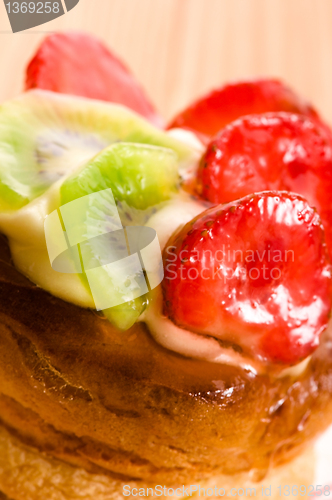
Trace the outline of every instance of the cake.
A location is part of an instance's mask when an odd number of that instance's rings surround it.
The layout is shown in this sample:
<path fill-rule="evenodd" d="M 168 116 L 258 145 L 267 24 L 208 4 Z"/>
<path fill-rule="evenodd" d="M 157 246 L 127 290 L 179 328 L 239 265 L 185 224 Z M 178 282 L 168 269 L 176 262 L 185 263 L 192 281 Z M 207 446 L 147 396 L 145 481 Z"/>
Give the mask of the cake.
<path fill-rule="evenodd" d="M 331 306 L 331 229 L 332 133 L 315 110 L 281 82 L 269 79 L 228 84 L 192 104 L 163 129 L 162 120 L 126 67 L 98 41 L 85 34 L 54 34 L 45 40 L 28 67 L 26 92 L 1 106 L 0 115 L 0 487 L 0 498 L 15 500 L 119 499 L 140 496 L 235 496 L 282 496 L 284 485 L 297 485 L 307 495 L 314 482 L 313 442 L 332 423 L 332 345 L 329 321 Z"/>

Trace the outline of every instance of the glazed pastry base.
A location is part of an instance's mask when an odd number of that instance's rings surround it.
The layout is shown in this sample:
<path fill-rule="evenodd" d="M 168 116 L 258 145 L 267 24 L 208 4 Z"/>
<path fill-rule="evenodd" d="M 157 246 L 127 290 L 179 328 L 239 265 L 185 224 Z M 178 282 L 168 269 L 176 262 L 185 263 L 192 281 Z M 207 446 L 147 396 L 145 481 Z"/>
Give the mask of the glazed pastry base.
<path fill-rule="evenodd" d="M 0 490 L 5 493 L 0 493 L 0 500 L 104 500 L 130 498 L 135 498 L 139 496 L 123 496 L 123 485 L 128 484 L 131 489 L 153 487 L 157 486 L 140 483 L 126 483 L 102 475 L 91 474 L 80 468 L 76 468 L 64 462 L 51 458 L 35 449 L 22 444 L 3 427 L 0 427 Z M 271 486 L 271 496 L 265 495 L 270 499 L 281 498 L 277 486 L 294 485 L 303 485 L 307 487 L 314 482 L 314 471 L 315 461 L 312 448 L 308 448 L 306 452 L 289 463 L 275 468 L 269 472 L 265 478 L 257 482 L 253 482 L 247 475 L 241 474 L 234 476 L 219 476 L 200 483 L 196 481 L 194 484 L 206 489 L 206 497 L 213 498 L 221 498 L 212 496 L 212 489 L 208 493 L 207 488 L 224 488 L 226 492 L 225 496 L 236 496 L 230 494 L 231 488 L 244 488 L 247 494 L 237 496 L 256 496 L 255 498 L 262 498 L 262 487 L 267 488 Z M 256 494 L 252 491 L 250 495 L 248 488 L 255 488 Z M 178 487 L 183 485 L 166 485 L 170 487 Z M 179 495 L 172 498 L 180 498 Z"/>

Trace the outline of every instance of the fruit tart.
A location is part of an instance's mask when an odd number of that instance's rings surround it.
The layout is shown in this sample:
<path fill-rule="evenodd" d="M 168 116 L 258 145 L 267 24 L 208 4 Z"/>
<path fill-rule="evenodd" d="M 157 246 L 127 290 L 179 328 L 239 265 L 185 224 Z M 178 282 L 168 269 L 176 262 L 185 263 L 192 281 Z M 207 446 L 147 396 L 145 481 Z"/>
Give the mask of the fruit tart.
<path fill-rule="evenodd" d="M 54 34 L 46 39 L 28 67 L 26 91 L 0 108 L 0 464 L 0 498 L 16 500 L 119 499 L 140 496 L 225 496 L 250 489 L 255 496 L 281 496 L 282 485 L 298 485 L 306 495 L 314 483 L 313 441 L 332 421 L 332 345 L 329 321 L 331 306 L 331 236 L 332 134 L 315 110 L 280 82 L 268 79 L 230 84 L 202 98 L 177 116 L 165 131 L 161 119 L 126 67 L 97 40 L 83 34 Z"/>

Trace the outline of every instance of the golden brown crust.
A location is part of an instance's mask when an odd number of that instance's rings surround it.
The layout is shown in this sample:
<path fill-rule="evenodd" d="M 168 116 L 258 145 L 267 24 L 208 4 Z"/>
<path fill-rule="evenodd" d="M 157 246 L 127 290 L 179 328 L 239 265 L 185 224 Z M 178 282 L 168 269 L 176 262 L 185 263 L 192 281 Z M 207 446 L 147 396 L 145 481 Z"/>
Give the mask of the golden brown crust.
<path fill-rule="evenodd" d="M 23 444 L 8 433 L 4 428 L 0 426 L 0 487 L 14 500 L 79 500 L 83 498 L 87 500 L 119 500 L 124 498 L 123 492 L 131 491 L 135 488 L 134 495 L 126 496 L 129 500 L 137 497 L 137 489 L 142 488 L 154 488 L 158 485 L 151 483 L 126 481 L 110 478 L 104 475 L 89 473 L 79 467 L 75 467 L 41 453 L 37 450 Z M 247 492 L 246 496 L 253 496 L 257 498 L 262 498 L 262 486 L 271 488 L 271 500 L 281 497 L 277 486 L 294 485 L 300 485 L 307 487 L 314 484 L 314 465 L 313 450 L 309 449 L 305 453 L 286 465 L 274 468 L 268 472 L 263 481 L 254 481 L 246 474 L 240 474 L 232 476 L 212 476 L 206 481 L 194 482 L 195 485 L 205 489 L 212 488 L 212 492 L 223 487 L 226 496 L 232 496 L 233 488 L 241 488 Z M 182 488 L 180 483 L 167 483 L 167 488 Z M 217 497 L 211 495 L 210 489 L 208 495 L 211 499 L 220 498 L 221 491 Z"/>
<path fill-rule="evenodd" d="M 236 368 L 185 358 L 158 346 L 141 323 L 124 333 L 116 331 L 110 324 L 95 313 L 61 301 L 33 285 L 12 267 L 6 243 L 3 239 L 0 248 L 0 404 L 0 419 L 9 431 L 26 443 L 70 463 L 84 468 L 92 473 L 102 473 L 112 478 L 134 479 L 159 483 L 185 483 L 219 474 L 235 474 L 255 468 L 263 473 L 270 467 L 285 462 L 301 452 L 304 445 L 332 421 L 332 343 L 327 335 L 302 376 L 296 381 L 288 378 L 273 380 L 265 376 L 254 376 Z"/>

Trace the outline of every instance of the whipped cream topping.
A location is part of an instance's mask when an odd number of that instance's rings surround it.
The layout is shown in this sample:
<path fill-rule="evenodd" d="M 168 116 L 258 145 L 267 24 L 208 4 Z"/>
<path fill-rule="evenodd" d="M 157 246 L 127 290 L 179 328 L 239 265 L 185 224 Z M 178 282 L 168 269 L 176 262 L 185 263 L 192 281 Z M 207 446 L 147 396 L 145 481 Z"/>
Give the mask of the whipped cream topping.
<path fill-rule="evenodd" d="M 159 344 L 168 349 L 188 357 L 216 363 L 231 365 L 240 367 L 255 374 L 261 372 L 263 368 L 259 362 L 249 358 L 235 351 L 231 348 L 224 348 L 216 339 L 203 335 L 197 334 L 181 328 L 176 325 L 162 313 L 162 294 L 160 288 L 155 293 L 152 303 L 141 319 L 146 323 L 151 334 Z"/>
<path fill-rule="evenodd" d="M 191 132 L 190 130 L 179 128 L 173 128 L 165 132 L 170 136 L 184 143 L 190 147 L 197 152 L 199 156 L 203 154 L 205 150 L 204 146 L 195 133 Z"/>
<path fill-rule="evenodd" d="M 192 160 L 179 168 L 179 172 L 183 180 L 188 180 L 186 179 L 191 178 L 198 168 L 199 162 L 202 156 L 205 151 L 205 147 L 196 135 L 192 132 L 188 130 L 179 128 L 173 128 L 166 132 L 169 136 L 185 144 L 190 147 L 193 153 Z"/>
<path fill-rule="evenodd" d="M 10 213 L 0 213 L 0 232 L 7 236 L 14 265 L 18 270 L 35 284 L 53 295 L 76 305 L 87 308 L 95 308 L 94 302 L 89 292 L 83 284 L 78 274 L 66 274 L 55 271 L 51 266 L 46 244 L 44 228 L 44 223 L 46 216 L 59 206 L 59 188 L 61 180 L 56 183 L 45 193 L 18 211 Z"/>

